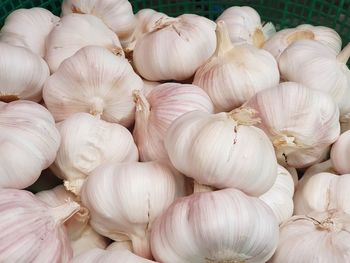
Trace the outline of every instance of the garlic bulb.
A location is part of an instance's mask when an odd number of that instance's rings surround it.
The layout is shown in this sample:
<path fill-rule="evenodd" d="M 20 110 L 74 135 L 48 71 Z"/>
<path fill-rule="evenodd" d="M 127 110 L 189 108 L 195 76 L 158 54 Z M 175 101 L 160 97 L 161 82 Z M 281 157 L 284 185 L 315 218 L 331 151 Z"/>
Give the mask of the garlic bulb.
<path fill-rule="evenodd" d="M 261 122 L 258 126 L 269 136 L 275 147 L 277 158 L 281 164 L 297 168 L 307 167 L 319 161 L 320 157 L 327 151 L 330 145 L 337 140 L 340 132 L 339 115 L 338 107 L 332 98 L 327 94 L 316 90 L 310 89 L 300 84 L 292 82 L 285 82 L 274 88 L 262 91 L 258 93 L 246 103 L 246 106 L 255 109 L 258 113 Z"/>
<path fill-rule="evenodd" d="M 272 256 L 277 245 L 278 239 L 278 224 L 270 208 L 263 202 L 257 198 L 248 196 L 235 189 L 226 189 L 221 191 L 199 193 L 180 199 L 171 205 L 156 221 L 153 227 L 151 237 L 151 244 L 152 252 L 156 260 L 165 263 L 182 263 L 229 262 L 264 262 Z"/>
<path fill-rule="evenodd" d="M 276 252 L 269 263 L 327 263 L 332 262 L 337 263 L 350 262 L 350 244 L 348 241 L 350 237 L 349 229 L 350 225 L 350 217 L 342 212 L 332 211 L 321 213 L 315 213 L 307 215 L 295 216 L 291 218 L 280 227 L 280 238 Z"/>
<path fill-rule="evenodd" d="M 217 23 L 216 35 L 217 33 L 217 46 L 214 55 L 202 66 L 196 72 L 193 83 L 206 91 L 212 100 L 217 111 L 230 111 L 240 106 L 259 91 L 276 86 L 279 82 L 279 72 L 277 64 L 274 58 L 267 51 L 248 45 L 233 46 L 230 40 L 226 26 L 222 20 Z"/>
<path fill-rule="evenodd" d="M 142 258 L 134 254 L 127 250 L 116 250 L 108 251 L 110 250 L 97 249 L 97 248 L 86 252 L 77 257 L 73 259 L 72 263 L 153 263 L 151 262 L 155 263 L 156 262 L 143 258 Z"/>
<path fill-rule="evenodd" d="M 301 214 L 306 215 L 313 211 L 324 212 L 328 210 L 335 209 L 341 210 L 349 214 L 350 214 L 350 198 L 348 193 L 350 185 L 350 174 L 342 175 L 341 176 L 329 173 L 319 173 L 314 175 L 309 175 L 301 181 L 294 196 L 295 214 Z"/>
<path fill-rule="evenodd" d="M 14 11 L 6 18 L 5 23 L 0 32 L 0 41 L 8 43 L 12 45 L 21 46 L 27 48 L 39 56 L 44 57 L 46 50 L 46 39 L 49 34 L 54 27 L 57 22 L 59 22 L 60 18 L 54 15 L 46 9 L 42 8 L 33 8 L 31 9 L 19 9 Z"/>
<path fill-rule="evenodd" d="M 92 15 L 78 14 L 69 14 L 71 15 L 64 16 L 51 32 L 47 39 L 47 51 L 45 57 L 52 73 L 58 70 L 61 63 L 66 59 L 72 56 L 82 48 L 90 45 L 101 46 L 109 50 L 114 54 L 118 56 L 125 56 L 118 38 L 116 34 L 111 30 L 98 18 Z"/>
<path fill-rule="evenodd" d="M 90 1 L 82 0 L 64 0 L 62 6 L 62 15 L 67 15 L 72 13 L 85 14 L 91 14 L 99 18 L 112 30 L 116 33 L 121 41 L 128 41 L 132 34 L 134 30 L 136 22 L 133 12 L 131 3 L 126 0 L 88 0 Z"/>
<path fill-rule="evenodd" d="M 263 131 L 250 125 L 254 124 L 257 120 L 251 119 L 250 115 L 254 113 L 248 109 L 244 110 L 237 109 L 229 113 L 210 114 L 205 112 L 195 111 L 187 113 L 176 119 L 168 129 L 165 140 L 165 147 L 168 153 L 170 159 L 175 168 L 184 174 L 195 179 L 198 183 L 211 186 L 218 188 L 236 188 L 250 195 L 259 196 L 269 190 L 275 182 L 277 174 L 277 163 L 273 146 Z"/>
<path fill-rule="evenodd" d="M 279 224 L 291 217 L 293 213 L 293 208 L 294 182 L 292 177 L 290 173 L 282 166 L 278 165 L 278 174 L 275 182 L 271 189 L 258 198 L 263 201 L 271 208 L 275 215 Z"/>
<path fill-rule="evenodd" d="M 42 88 L 50 73 L 47 65 L 45 61 L 37 55 L 22 47 L 13 46 L 6 43 L 0 42 L 0 55 L 1 59 L 0 66 L 0 102 L 9 102 L 20 99 L 38 102 L 42 99 Z"/>
<path fill-rule="evenodd" d="M 268 51 L 278 60 L 282 52 L 291 44 L 296 41 L 306 39 L 315 40 L 332 49 L 335 53 L 340 53 L 342 41 L 338 33 L 334 30 L 330 28 L 322 26 L 315 26 L 307 24 L 303 24 L 294 28 L 290 28 L 284 29 L 279 31 L 275 34 L 264 44 L 263 48 Z"/>
<path fill-rule="evenodd" d="M 53 115 L 56 121 L 61 121 L 78 112 L 86 112 L 99 117 L 105 121 L 118 123 L 127 127 L 134 122 L 135 106 L 132 94 L 134 90 L 142 90 L 143 83 L 140 77 L 138 77 L 127 60 L 121 57 L 115 56 L 102 47 L 97 47 L 89 46 L 80 50 L 72 57 L 65 61 L 57 72 L 50 76 L 45 85 L 43 92 L 43 97 L 48 108 Z"/>
<path fill-rule="evenodd" d="M 162 83 L 158 82 L 155 82 L 144 80 L 143 81 L 143 92 L 144 96 L 146 96 L 147 97 L 150 92 L 156 87 Z"/>
<path fill-rule="evenodd" d="M 167 130 L 173 121 L 185 113 L 190 111 L 199 110 L 210 113 L 213 113 L 213 106 L 211 100 L 205 92 L 197 86 L 187 84 L 167 83 L 153 88 L 146 99 L 144 95 L 140 92 L 135 94 L 136 107 L 135 126 L 133 133 L 135 140 L 139 150 L 141 161 L 149 161 L 167 158 L 167 154 L 164 145 L 164 138 Z"/>
<path fill-rule="evenodd" d="M 60 136 L 55 126 L 54 120 L 48 111 L 42 106 L 33 102 L 20 100 L 6 104 L 0 101 L 0 130 L 1 128 L 0 139 L 1 144 L 0 151 L 0 188 L 13 188 L 22 189 L 31 185 L 39 178 L 41 171 L 45 169 L 54 161 L 60 142 Z"/>
<path fill-rule="evenodd" d="M 185 14 L 176 18 L 164 17 L 158 20 L 152 32 L 145 34 L 137 41 L 133 54 L 133 61 L 137 70 L 143 78 L 153 81 L 168 80 L 185 80 L 191 77 L 200 66 L 213 54 L 216 45 L 215 34 L 215 23 L 204 17 L 191 14 Z"/>
<path fill-rule="evenodd" d="M 332 161 L 330 159 L 321 163 L 318 163 L 314 165 L 309 167 L 304 173 L 303 176 L 300 181 L 301 182 L 306 178 L 307 178 L 310 176 L 320 173 L 325 173 L 323 172 L 329 173 L 336 174 L 338 173 L 334 170 Z"/>
<path fill-rule="evenodd" d="M 109 164 L 100 166 L 92 172 L 83 186 L 82 195 L 82 202 L 90 211 L 91 215 L 91 219 L 90 223 L 97 232 L 116 241 L 121 241 L 132 240 L 133 252 L 146 258 L 151 258 L 149 243 L 149 235 L 154 220 L 177 198 L 183 196 L 185 187 L 183 177 L 175 172 L 175 171 L 168 163 L 156 161 L 158 162 Z"/>
<path fill-rule="evenodd" d="M 227 9 L 218 17 L 216 21 L 223 21 L 227 24 L 228 28 L 229 37 L 233 43 L 242 44 L 248 44 L 253 45 L 258 48 L 261 48 L 266 40 L 270 38 L 276 31 L 272 23 L 267 23 L 263 28 L 259 14 L 252 8 L 248 6 L 234 6 Z"/>
<path fill-rule="evenodd" d="M 65 228 L 62 226 L 65 221 L 78 211 L 80 207 L 77 203 L 69 201 L 62 205 L 57 207 L 50 207 L 35 197 L 32 193 L 23 190 L 9 189 L 0 189 L 0 219 L 1 223 L 0 240 L 0 262 L 56 262 L 65 263 L 69 262 L 72 257 L 72 252 Z"/>
<path fill-rule="evenodd" d="M 78 113 L 73 115 L 58 125 L 58 129 L 61 135 L 62 141 L 55 160 L 53 169 L 56 175 L 65 180 L 64 183 L 65 187 L 77 195 L 79 195 L 81 187 L 89 173 L 102 164 L 108 162 L 118 163 L 119 162 L 138 161 L 138 150 L 131 134 L 126 128 L 118 124 L 106 122 L 86 113 Z"/>
<path fill-rule="evenodd" d="M 341 174 L 350 174 L 350 131 L 348 131 L 344 133 L 340 135 L 340 136 L 336 142 L 332 147 L 331 152 L 331 160 L 335 170 Z"/>
<path fill-rule="evenodd" d="M 290 167 L 286 166 L 288 167 L 284 167 L 290 174 L 292 177 L 294 183 L 294 187 L 297 187 L 299 180 L 298 173 L 296 169 L 297 168 Z"/>

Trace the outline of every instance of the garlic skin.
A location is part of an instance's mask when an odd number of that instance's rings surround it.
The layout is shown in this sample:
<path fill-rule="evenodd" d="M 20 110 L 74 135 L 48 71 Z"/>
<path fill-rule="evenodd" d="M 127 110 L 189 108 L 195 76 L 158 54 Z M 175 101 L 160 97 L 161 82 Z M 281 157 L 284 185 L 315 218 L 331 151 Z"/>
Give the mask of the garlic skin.
<path fill-rule="evenodd" d="M 0 139 L 1 144 L 0 151 L 0 188 L 11 188 L 22 189 L 31 185 L 39 178 L 41 171 L 47 168 L 54 161 L 60 142 L 60 136 L 55 126 L 54 120 L 48 111 L 42 106 L 33 102 L 20 100 L 6 104 L 0 101 L 0 130 L 1 128 Z"/>
<path fill-rule="evenodd" d="M 158 20 L 153 30 L 142 36 L 137 42 L 133 54 L 133 61 L 137 71 L 144 78 L 151 81 L 170 80 L 185 80 L 191 77 L 200 66 L 212 55 L 215 50 L 216 43 L 215 34 L 215 23 L 207 18 L 191 14 L 185 14 L 176 18 L 164 17 Z"/>
<path fill-rule="evenodd" d="M 280 79 L 279 74 L 278 66 L 274 58 L 266 51 L 247 44 L 237 46 L 233 46 L 229 38 L 228 29 L 226 25 L 222 20 L 217 23 L 216 35 L 217 33 L 217 46 L 214 55 L 203 65 L 198 69 L 193 80 L 193 84 L 198 86 L 204 89 L 212 100 L 215 106 L 217 112 L 232 110 L 240 106 L 258 92 L 265 89 L 271 88 L 278 85 Z"/>
<path fill-rule="evenodd" d="M 144 96 L 146 96 L 147 97 L 149 93 L 151 93 L 152 90 L 159 85 L 163 84 L 159 82 L 155 82 L 144 80 L 143 81 L 143 92 Z"/>
<path fill-rule="evenodd" d="M 13 46 L 3 42 L 0 42 L 0 55 L 1 59 L 0 66 L 0 102 L 9 102 L 21 99 L 22 100 L 30 100 L 38 103 L 42 98 L 42 90 L 45 82 L 49 76 L 49 70 L 47 64 L 41 57 L 22 47 Z"/>
<path fill-rule="evenodd" d="M 246 44 L 253 45 L 258 48 L 261 48 L 266 40 L 276 33 L 276 31 L 274 27 L 271 23 L 267 23 L 263 28 L 260 16 L 255 9 L 248 6 L 234 6 L 229 8 L 228 8 L 217 18 L 216 22 L 220 21 L 224 21 L 227 25 L 230 38 L 233 43 L 238 44 Z"/>
<path fill-rule="evenodd" d="M 328 159 L 328 160 L 321 163 L 318 163 L 314 165 L 309 167 L 304 173 L 303 176 L 300 181 L 301 182 L 306 178 L 319 173 L 324 173 L 324 172 L 333 174 L 337 174 L 337 173 L 334 168 L 331 159 Z"/>
<path fill-rule="evenodd" d="M 290 28 L 284 29 L 279 31 L 275 34 L 268 40 L 264 44 L 263 48 L 272 54 L 278 62 L 278 60 L 281 54 L 289 45 L 296 41 L 308 39 L 317 41 L 330 48 L 338 54 L 341 49 L 342 41 L 339 35 L 336 31 L 331 28 L 326 27 L 322 26 L 315 26 L 307 24 L 303 24 L 294 28 Z"/>
<path fill-rule="evenodd" d="M 290 173 L 282 166 L 278 165 L 278 174 L 275 182 L 272 188 L 258 198 L 266 203 L 273 211 L 279 223 L 281 223 L 286 220 L 292 216 L 294 207 L 293 203 L 294 187 L 294 182 L 292 177 Z"/>
<path fill-rule="evenodd" d="M 220 189 L 225 188 L 236 188 L 251 196 L 259 196 L 266 192 L 271 188 L 275 181 L 277 176 L 277 163 L 275 153 L 272 145 L 269 139 L 262 130 L 250 125 L 257 121 L 252 119 L 248 116 L 254 113 L 248 110 L 243 111 L 238 110 L 227 113 L 211 114 L 199 111 L 193 111 L 185 114 L 175 120 L 168 129 L 165 140 L 165 147 L 172 163 L 176 169 L 187 176 L 195 179 L 198 183 L 215 187 Z"/>
<path fill-rule="evenodd" d="M 265 203 L 257 198 L 248 196 L 236 189 L 226 189 L 212 192 L 197 193 L 176 201 L 157 219 L 152 229 L 151 242 L 152 253 L 157 261 L 165 263 L 177 263 L 234 262 L 266 262 L 273 254 L 278 242 L 278 225 L 276 219 L 271 210 Z"/>
<path fill-rule="evenodd" d="M 75 113 L 82 112 L 86 112 L 99 117 L 107 122 L 118 123 L 124 126 L 129 126 L 134 122 L 135 106 L 132 95 L 134 90 L 142 90 L 143 84 L 141 79 L 133 70 L 131 66 L 126 59 L 114 55 L 104 48 L 95 46 L 89 46 L 80 50 L 72 57 L 64 61 L 57 72 L 50 76 L 45 85 L 43 92 L 45 103 L 57 122 L 64 120 Z"/>
<path fill-rule="evenodd" d="M 294 216 L 282 225 L 280 229 L 280 237 L 278 246 L 276 252 L 269 263 L 327 263 L 331 262 L 340 263 L 350 261 L 350 245 L 348 241 L 350 237 L 349 231 L 350 223 L 349 215 L 342 212 L 332 210 L 324 213 L 313 213 L 308 215 Z"/>
<path fill-rule="evenodd" d="M 132 245 L 131 241 L 117 241 L 112 243 L 105 249 L 108 250 L 130 250 L 128 251 L 132 252 Z"/>
<path fill-rule="evenodd" d="M 331 151 L 331 161 L 336 171 L 341 174 L 350 174 L 350 131 L 346 131 L 345 133 L 341 134 L 337 141 L 333 145 Z"/>
<path fill-rule="evenodd" d="M 118 38 L 116 34 L 111 30 L 98 18 L 92 15 L 80 14 L 70 14 L 63 17 L 60 22 L 58 22 L 49 35 L 46 44 L 47 50 L 45 58 L 49 66 L 51 73 L 53 73 L 57 71 L 61 63 L 66 59 L 72 56 L 83 47 L 94 45 L 103 47 L 107 49 L 117 56 L 124 57 L 124 53 Z"/>
<path fill-rule="evenodd" d="M 12 45 L 24 47 L 30 50 L 34 53 L 42 57 L 46 56 L 45 55 L 46 49 L 46 39 L 49 34 L 56 24 L 61 19 L 53 14 L 48 10 L 43 8 L 32 8 L 30 9 L 20 9 L 16 10 L 9 15 L 6 19 L 4 25 L 1 29 L 0 34 L 0 41 L 5 42 Z"/>
<path fill-rule="evenodd" d="M 58 124 L 58 129 L 61 135 L 61 142 L 54 165 L 53 169 L 56 175 L 63 179 L 65 187 L 79 196 L 82 185 L 89 173 L 103 163 L 111 162 L 116 163 L 122 162 L 139 161 L 138 150 L 131 134 L 125 127 L 115 123 L 109 123 L 99 119 L 87 113 L 78 113 L 73 115 L 64 121 Z"/>
<path fill-rule="evenodd" d="M 298 172 L 297 172 L 296 168 L 290 167 L 286 166 L 288 167 L 284 167 L 290 174 L 292 177 L 294 183 L 294 187 L 296 188 L 298 184 L 299 180 Z"/>
<path fill-rule="evenodd" d="M 257 115 L 262 121 L 256 126 L 265 131 L 272 141 L 276 151 L 277 158 L 280 164 L 297 168 L 301 168 L 309 166 L 320 161 L 320 159 L 328 149 L 331 144 L 336 141 L 340 133 L 339 116 L 339 110 L 334 100 L 326 93 L 308 88 L 300 84 L 292 82 L 285 82 L 278 85 L 277 87 L 259 92 L 245 104 L 245 107 L 256 109 Z"/>
<path fill-rule="evenodd" d="M 90 224 L 99 233 L 116 241 L 124 241 L 131 240 L 134 253 L 145 258 L 151 258 L 151 254 L 149 244 L 149 236 L 153 222 L 175 199 L 184 195 L 185 187 L 184 178 L 173 169 L 167 162 L 157 162 L 109 164 L 101 165 L 91 173 L 83 187 L 82 194 L 82 203 L 89 209 L 91 216 Z"/>
<path fill-rule="evenodd" d="M 65 16 L 72 13 L 85 14 L 90 14 L 95 16 L 99 18 L 112 30 L 117 34 L 122 43 L 130 38 L 133 32 L 136 25 L 136 21 L 133 13 L 132 6 L 130 2 L 126 0 L 88 0 L 90 1 L 82 0 L 64 0 L 62 4 L 62 15 Z"/>
<path fill-rule="evenodd" d="M 0 262 L 16 262 L 20 263 L 31 262 L 45 262 L 68 263 L 73 256 L 68 237 L 65 229 L 62 224 L 80 209 L 79 204 L 70 201 L 58 207 L 50 207 L 35 197 L 32 193 L 23 190 L 9 189 L 0 189 L 0 217 L 2 230 L 0 232 Z"/>
<path fill-rule="evenodd" d="M 165 135 L 170 125 L 179 117 L 185 113 L 190 111 L 199 110 L 204 112 L 213 113 L 213 105 L 208 95 L 201 89 L 195 85 L 172 83 L 166 83 L 156 87 L 148 94 L 147 98 L 141 93 L 135 94 L 136 107 L 135 124 L 133 135 L 139 150 L 141 161 L 149 161 L 167 158 L 167 153 L 164 146 L 164 141 Z"/>

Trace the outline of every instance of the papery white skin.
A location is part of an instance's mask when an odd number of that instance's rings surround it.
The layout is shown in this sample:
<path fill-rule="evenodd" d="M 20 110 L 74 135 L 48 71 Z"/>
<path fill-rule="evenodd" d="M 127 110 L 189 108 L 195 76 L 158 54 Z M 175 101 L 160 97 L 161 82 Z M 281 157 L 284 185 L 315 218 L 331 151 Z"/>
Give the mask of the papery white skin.
<path fill-rule="evenodd" d="M 218 17 L 216 21 L 224 21 L 228 27 L 228 31 L 231 41 L 236 44 L 248 44 L 253 45 L 258 48 L 262 47 L 262 46 L 266 40 L 276 33 L 274 26 L 270 23 L 268 23 L 263 28 L 260 17 L 256 10 L 248 6 L 234 6 L 229 8 L 228 8 Z"/>
<path fill-rule="evenodd" d="M 30 50 L 34 53 L 44 58 L 46 51 L 46 39 L 49 34 L 54 27 L 56 23 L 61 19 L 53 14 L 48 10 L 43 8 L 32 8 L 30 9 L 20 9 L 16 10 L 9 15 L 6 19 L 4 25 L 1 29 L 0 34 L 0 41 L 5 42 L 12 45 L 25 47 Z"/>
<path fill-rule="evenodd" d="M 198 183 L 211 186 L 218 188 L 236 188 L 250 195 L 259 196 L 269 190 L 275 182 L 277 174 L 277 163 L 273 147 L 269 139 L 262 130 L 249 125 L 249 117 L 247 120 L 248 124 L 244 125 L 244 119 L 239 116 L 241 114 L 245 117 L 246 112 L 238 112 L 211 114 L 199 111 L 194 111 L 185 114 L 175 120 L 169 128 L 166 135 L 165 142 L 165 147 L 168 153 L 170 159 L 175 168 L 184 174 L 195 179 Z"/>
<path fill-rule="evenodd" d="M 290 167 L 286 166 L 288 167 L 283 167 L 289 172 L 292 177 L 294 183 L 294 187 L 296 188 L 298 184 L 299 180 L 298 176 L 298 172 L 297 172 L 296 168 Z"/>
<path fill-rule="evenodd" d="M 320 162 L 320 157 L 322 157 L 332 143 L 336 141 L 340 133 L 339 116 L 339 110 L 334 100 L 326 93 L 308 88 L 300 84 L 292 82 L 285 82 L 274 88 L 262 91 L 257 94 L 244 105 L 254 109 L 258 112 L 258 117 L 261 118 L 261 123 L 257 125 L 269 136 L 275 147 L 277 158 L 282 165 L 286 165 L 297 168 L 307 167 L 315 163 Z"/>
<path fill-rule="evenodd" d="M 278 239 L 278 224 L 272 211 L 265 203 L 257 198 L 248 196 L 236 189 L 226 189 L 217 191 L 198 193 L 178 200 L 169 207 L 156 221 L 153 227 L 151 237 L 151 244 L 152 252 L 156 260 L 165 263 L 179 263 L 232 262 L 263 263 L 272 256 L 277 245 Z"/>
<path fill-rule="evenodd" d="M 114 55 L 102 47 L 90 46 L 80 50 L 72 57 L 64 61 L 57 72 L 50 76 L 44 87 L 43 94 L 44 99 L 47 106 L 57 122 L 61 121 L 78 112 L 86 112 L 99 117 L 105 121 L 118 123 L 124 126 L 128 126 L 133 123 L 135 112 L 135 105 L 132 94 L 133 90 L 142 90 L 143 83 L 141 79 L 133 70 L 131 66 L 126 59 Z"/>
<path fill-rule="evenodd" d="M 337 53 L 339 53 L 341 49 L 342 41 L 338 33 L 334 30 L 330 28 L 322 26 L 315 26 L 307 24 L 303 24 L 293 28 L 289 28 L 281 30 L 272 36 L 269 40 L 265 42 L 263 48 L 268 51 L 278 60 L 282 52 L 291 44 L 296 41 L 306 39 L 315 40 L 332 49 Z"/>
<path fill-rule="evenodd" d="M 151 263 L 156 261 L 152 261 L 138 256 L 134 254 L 128 250 L 114 250 L 110 251 L 110 250 L 97 249 L 93 249 L 91 250 L 86 252 L 77 257 L 75 257 L 72 261 L 72 263 Z"/>
<path fill-rule="evenodd" d="M 141 93 L 135 94 L 136 107 L 135 124 L 133 135 L 139 150 L 141 161 L 150 161 L 160 159 L 167 159 L 167 153 L 164 144 L 165 135 L 172 122 L 185 113 L 196 110 L 199 110 L 204 112 L 213 113 L 213 105 L 208 95 L 201 89 L 195 85 L 172 83 L 166 83 L 156 87 L 148 94 L 147 98 Z"/>
<path fill-rule="evenodd" d="M 282 166 L 278 165 L 278 174 L 275 182 L 273 186 L 264 194 L 258 198 L 263 201 L 271 208 L 275 215 L 279 224 L 286 220 L 292 216 L 294 207 L 293 203 L 294 187 L 294 182 L 292 177 L 290 173 Z"/>
<path fill-rule="evenodd" d="M 191 14 L 185 14 L 176 18 L 164 17 L 158 20 L 152 32 L 145 34 L 137 41 L 133 54 L 133 59 L 136 69 L 143 78 L 153 81 L 168 80 L 185 80 L 191 77 L 200 66 L 212 55 L 215 50 L 216 43 L 215 32 L 215 23 L 207 18 Z"/>
<path fill-rule="evenodd" d="M 99 18 L 112 30 L 117 34 L 122 43 L 126 40 L 126 43 L 133 33 L 134 29 L 136 25 L 136 20 L 133 13 L 132 6 L 130 2 L 126 0 L 64 0 L 62 4 L 62 15 L 64 16 L 72 13 L 87 14 L 91 14 Z"/>
<path fill-rule="evenodd" d="M 314 165 L 309 167 L 304 173 L 303 176 L 299 182 L 302 182 L 304 179 L 316 174 L 325 172 L 328 173 L 336 174 L 338 173 L 334 170 L 332 161 L 329 158 L 328 160 L 321 163 L 318 163 Z"/>
<path fill-rule="evenodd" d="M 0 66 L 0 101 L 8 102 L 20 99 L 38 102 L 42 99 L 42 90 L 45 82 L 50 74 L 47 64 L 41 57 L 22 47 L 13 46 L 6 43 L 0 42 L 0 55 L 1 59 Z"/>
<path fill-rule="evenodd" d="M 83 47 L 94 45 L 103 47 L 109 50 L 114 54 L 118 56 L 125 56 L 118 38 L 116 34 L 110 29 L 98 18 L 92 15 L 78 14 L 70 14 L 63 17 L 59 23 L 58 22 L 47 38 L 47 50 L 45 58 L 49 66 L 52 73 L 58 70 L 61 63 L 66 59 L 72 56 Z"/>
<path fill-rule="evenodd" d="M 131 134 L 125 127 L 115 123 L 110 123 L 99 119 L 87 113 L 76 113 L 58 125 L 58 129 L 61 135 L 61 144 L 55 161 L 53 170 L 57 176 L 65 180 L 64 183 L 66 188 L 79 196 L 81 187 L 88 174 L 100 165 L 109 162 L 117 163 L 122 162 L 139 161 L 138 150 Z"/>
<path fill-rule="evenodd" d="M 341 175 L 337 175 L 329 173 L 319 173 L 314 175 L 310 174 L 301 181 L 294 196 L 295 214 L 301 214 L 306 215 L 313 211 L 324 212 L 328 210 L 335 209 L 341 210 L 350 215 L 350 197 L 348 193 L 350 185 L 350 174 Z"/>
<path fill-rule="evenodd" d="M 144 80 L 143 81 L 143 92 L 144 96 L 146 96 L 147 97 L 150 92 L 156 87 L 159 85 L 163 84 L 159 82 L 155 82 Z"/>
<path fill-rule="evenodd" d="M 178 197 L 184 196 L 185 192 L 185 183 L 184 178 L 173 169 L 167 162 L 158 162 L 110 164 L 101 165 L 91 173 L 83 187 L 82 194 L 82 203 L 90 210 L 91 218 L 90 224 L 97 232 L 116 241 L 122 241 L 131 240 L 134 253 L 147 258 L 151 258 L 151 254 L 149 244 L 149 235 L 154 220 Z"/>
<path fill-rule="evenodd" d="M 249 99 L 257 92 L 278 85 L 280 79 L 278 66 L 273 56 L 266 51 L 247 44 L 237 46 L 233 46 L 229 38 L 227 26 L 222 20 L 217 23 L 216 35 L 217 33 L 217 46 L 214 55 L 203 65 L 198 69 L 193 80 L 193 84 L 202 88 L 208 93 L 214 104 L 217 112 L 232 110 L 240 106 Z"/>
<path fill-rule="evenodd" d="M 54 161 L 60 142 L 60 136 L 53 119 L 49 112 L 42 106 L 33 102 L 20 100 L 9 103 L 0 102 L 0 127 L 1 131 L 0 136 L 0 188 L 11 188 L 22 189 L 31 185 L 39 178 L 41 171 L 45 169 Z"/>
<path fill-rule="evenodd" d="M 129 250 L 131 253 L 133 249 L 132 246 L 132 244 L 130 240 L 125 240 L 127 241 L 117 241 L 110 244 L 106 249 L 107 250 Z"/>
<path fill-rule="evenodd" d="M 342 174 L 350 174 L 350 131 L 346 131 L 345 133 L 341 134 L 335 144 L 333 144 L 331 151 L 331 161 L 335 170 L 339 173 Z"/>
<path fill-rule="evenodd" d="M 350 237 L 350 217 L 342 212 L 329 211 L 324 213 L 313 213 L 308 215 L 294 216 L 284 223 L 280 229 L 280 238 L 277 250 L 269 263 L 327 263 L 331 262 L 337 263 L 350 262 L 350 244 L 348 241 Z"/>
<path fill-rule="evenodd" d="M 65 263 L 69 262 L 73 255 L 69 240 L 65 229 L 62 224 L 80 209 L 80 205 L 74 202 L 69 202 L 57 207 L 50 207 L 28 191 L 12 189 L 0 189 L 0 218 L 1 222 L 0 241 L 0 262 L 16 262 L 20 263 L 33 262 L 44 262 Z"/>

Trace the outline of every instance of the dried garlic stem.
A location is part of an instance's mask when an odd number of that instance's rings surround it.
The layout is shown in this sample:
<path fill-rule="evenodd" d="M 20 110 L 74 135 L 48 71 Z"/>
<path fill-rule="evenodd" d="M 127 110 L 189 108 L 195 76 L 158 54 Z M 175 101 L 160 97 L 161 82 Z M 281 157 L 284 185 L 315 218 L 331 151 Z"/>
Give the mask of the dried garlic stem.
<path fill-rule="evenodd" d="M 218 21 L 217 23 L 216 34 L 217 42 L 217 46 L 214 54 L 217 56 L 224 56 L 226 52 L 227 52 L 234 48 L 230 39 L 229 32 L 228 33 L 227 27 L 224 21 Z"/>
<path fill-rule="evenodd" d="M 7 95 L 3 94 L 5 95 L 0 94 L 0 101 L 7 103 L 21 99 L 16 95 Z"/>

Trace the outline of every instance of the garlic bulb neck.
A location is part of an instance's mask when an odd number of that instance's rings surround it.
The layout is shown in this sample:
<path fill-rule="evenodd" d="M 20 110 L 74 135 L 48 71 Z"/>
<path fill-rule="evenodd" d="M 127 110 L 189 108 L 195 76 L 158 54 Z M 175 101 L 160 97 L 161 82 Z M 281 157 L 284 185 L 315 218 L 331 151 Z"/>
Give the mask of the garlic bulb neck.
<path fill-rule="evenodd" d="M 104 106 L 105 106 L 104 102 L 102 98 L 94 97 L 91 103 L 90 114 L 91 114 L 99 118 L 101 118 L 102 115 L 104 110 Z"/>
<path fill-rule="evenodd" d="M 242 107 L 244 108 L 239 108 L 235 109 L 228 113 L 229 118 L 230 118 L 236 122 L 238 126 L 239 125 L 252 126 L 257 124 L 261 122 L 260 118 L 256 117 L 254 116 L 256 116 L 258 112 L 252 108 L 248 107 Z"/>
<path fill-rule="evenodd" d="M 19 97 L 16 95 L 4 94 L 0 94 L 0 101 L 3 102 L 8 103 L 14 101 L 19 100 Z"/>
<path fill-rule="evenodd" d="M 82 237 L 83 234 L 86 229 L 90 218 L 90 214 L 88 209 L 84 207 L 80 207 L 79 211 L 75 214 L 73 218 L 68 222 L 67 226 L 68 233 L 71 240 L 76 240 Z"/>
<path fill-rule="evenodd" d="M 148 236 L 143 238 L 139 237 L 132 237 L 132 243 L 133 251 L 138 255 L 144 258 L 151 259 L 152 257 L 149 240 L 149 233 L 146 233 L 146 236 Z"/>
<path fill-rule="evenodd" d="M 229 33 L 226 25 L 224 21 L 218 21 L 216 30 L 217 46 L 214 54 L 218 57 L 223 56 L 224 56 L 226 52 L 227 52 L 234 48 L 230 39 Z"/>
<path fill-rule="evenodd" d="M 263 30 L 259 28 L 257 28 L 254 33 L 252 38 L 253 44 L 254 46 L 258 48 L 262 48 L 264 44 L 266 39 L 265 40 L 265 36 Z"/>
<path fill-rule="evenodd" d="M 194 188 L 193 193 L 207 192 L 211 192 L 215 190 L 213 187 L 206 185 L 205 185 L 198 183 L 195 179 L 194 182 Z"/>
<path fill-rule="evenodd" d="M 348 43 L 337 56 L 337 61 L 342 63 L 346 64 L 350 57 L 350 43 Z"/>
<path fill-rule="evenodd" d="M 67 203 L 57 207 L 53 208 L 51 208 L 51 212 L 54 219 L 57 225 L 60 225 L 67 221 L 70 218 L 76 213 L 80 210 L 80 206 L 78 203 L 74 202 L 67 202 Z"/>
<path fill-rule="evenodd" d="M 86 178 L 78 178 L 80 179 L 68 180 L 64 180 L 64 185 L 67 190 L 75 194 L 75 195 L 79 195 L 81 191 L 81 189 L 84 183 L 85 179 Z M 98 117 L 99 119 L 101 115 L 98 115 Z"/>
<path fill-rule="evenodd" d="M 136 111 L 138 112 L 142 112 L 141 116 L 146 120 L 149 118 L 151 106 L 150 105 L 143 93 L 139 90 L 134 90 L 133 92 L 134 100 L 136 107 Z"/>

